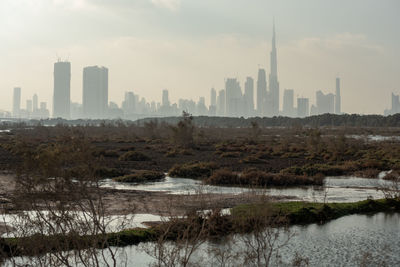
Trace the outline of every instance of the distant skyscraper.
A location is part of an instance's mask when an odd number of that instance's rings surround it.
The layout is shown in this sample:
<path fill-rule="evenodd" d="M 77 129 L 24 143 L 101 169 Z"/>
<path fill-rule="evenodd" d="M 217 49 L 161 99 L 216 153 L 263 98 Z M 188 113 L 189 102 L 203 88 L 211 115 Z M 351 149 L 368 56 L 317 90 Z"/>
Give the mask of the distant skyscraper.
<path fill-rule="evenodd" d="M 341 114 L 341 102 L 340 85 L 340 78 L 336 78 L 336 87 L 335 104 L 335 113 L 337 114 Z"/>
<path fill-rule="evenodd" d="M 279 92 L 279 85 L 277 71 L 277 59 L 276 42 L 275 27 L 275 23 L 273 27 L 272 50 L 270 54 L 270 63 L 271 71 L 269 77 L 269 90 L 271 98 L 272 106 L 272 110 L 273 114 L 270 115 L 276 116 L 279 115 L 279 99 L 280 101 Z"/>
<path fill-rule="evenodd" d="M 228 116 L 232 116 L 234 117 L 239 116 L 244 113 L 242 113 L 243 101 L 241 88 L 239 83 L 236 79 L 230 78 L 229 77 L 226 81 L 225 85 L 226 91 L 226 115 Z"/>
<path fill-rule="evenodd" d="M 21 95 L 21 88 L 17 87 L 15 87 L 13 93 L 13 117 L 17 118 L 20 117 Z"/>
<path fill-rule="evenodd" d="M 392 102 L 391 106 L 391 110 L 389 114 L 392 115 L 400 112 L 400 96 L 398 95 L 394 95 L 396 94 L 392 93 L 391 98 L 391 102 Z"/>
<path fill-rule="evenodd" d="M 332 114 L 334 113 L 335 105 L 334 106 L 335 99 L 335 95 L 334 95 L 330 93 L 325 95 L 322 91 L 317 91 L 316 94 L 316 103 L 317 113 L 318 115 L 328 113 Z"/>
<path fill-rule="evenodd" d="M 32 113 L 33 111 L 33 109 L 32 100 L 28 99 L 26 102 L 26 109 L 28 113 Z"/>
<path fill-rule="evenodd" d="M 261 115 L 259 116 L 265 115 L 264 113 L 265 108 L 264 106 L 267 93 L 267 86 L 266 77 L 266 73 L 264 69 L 259 69 L 258 73 L 257 88 L 257 115 Z"/>
<path fill-rule="evenodd" d="M 216 106 L 217 100 L 216 90 L 213 88 L 211 89 L 210 98 L 210 105 L 212 106 Z"/>
<path fill-rule="evenodd" d="M 283 102 L 283 114 L 284 116 L 293 117 L 295 116 L 294 107 L 294 90 L 290 89 L 286 89 L 285 91 L 284 89 Z"/>
<path fill-rule="evenodd" d="M 244 95 L 245 99 L 246 113 L 245 115 L 250 116 L 252 116 L 254 112 L 254 82 L 253 78 L 249 77 L 247 77 L 245 84 L 245 91 Z"/>
<path fill-rule="evenodd" d="M 217 111 L 217 97 L 216 90 L 213 88 L 212 87 L 210 94 L 210 100 L 209 115 L 211 116 L 215 116 Z"/>
<path fill-rule="evenodd" d="M 168 90 L 163 90 L 162 95 L 162 106 L 167 107 L 171 106 L 170 105 L 169 97 L 169 93 Z"/>
<path fill-rule="evenodd" d="M 37 111 L 38 109 L 38 98 L 37 94 L 34 94 L 32 99 L 33 101 L 33 112 Z"/>
<path fill-rule="evenodd" d="M 217 114 L 220 116 L 225 116 L 226 114 L 226 97 L 225 90 L 220 90 L 218 95 L 217 102 Z"/>
<path fill-rule="evenodd" d="M 302 118 L 305 117 L 309 116 L 309 99 L 307 98 L 298 98 L 297 101 L 297 116 Z"/>
<path fill-rule="evenodd" d="M 71 66 L 70 62 L 58 62 L 54 64 L 54 81 L 53 104 L 53 117 L 70 118 L 70 92 L 71 70 Z"/>
<path fill-rule="evenodd" d="M 90 67 L 85 67 L 83 71 L 83 116 L 86 118 L 93 118 L 98 119 L 107 117 L 108 113 L 108 69 L 104 67 L 92 66 Z"/>

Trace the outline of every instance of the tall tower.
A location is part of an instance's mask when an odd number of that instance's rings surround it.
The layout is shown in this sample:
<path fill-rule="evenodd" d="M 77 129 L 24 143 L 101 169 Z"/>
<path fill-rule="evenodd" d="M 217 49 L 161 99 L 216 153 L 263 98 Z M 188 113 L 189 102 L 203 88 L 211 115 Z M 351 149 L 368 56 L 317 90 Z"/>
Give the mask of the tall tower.
<path fill-rule="evenodd" d="M 267 93 L 267 86 L 266 77 L 266 73 L 264 69 L 259 69 L 258 73 L 257 88 L 257 115 L 262 116 L 264 115 L 265 108 L 264 106 Z"/>
<path fill-rule="evenodd" d="M 245 84 L 245 91 L 244 95 L 245 99 L 246 113 L 245 115 L 250 116 L 252 116 L 254 112 L 254 82 L 253 78 L 249 77 L 247 77 Z"/>
<path fill-rule="evenodd" d="M 36 112 L 38 109 L 38 98 L 37 94 L 34 94 L 32 99 L 33 103 L 33 112 Z"/>
<path fill-rule="evenodd" d="M 341 102 L 340 85 L 340 78 L 336 78 L 336 87 L 335 104 L 335 114 L 341 114 Z"/>
<path fill-rule="evenodd" d="M 269 77 L 269 85 L 271 100 L 272 107 L 271 108 L 273 114 L 270 115 L 276 116 L 279 115 L 279 85 L 277 71 L 277 58 L 276 43 L 275 24 L 273 21 L 273 31 L 272 46 L 272 50 L 270 54 L 270 72 L 271 70 Z"/>
<path fill-rule="evenodd" d="M 85 67 L 83 71 L 83 115 L 87 118 L 93 118 L 98 119 L 107 117 L 108 113 L 108 69 L 104 67 L 93 66 L 91 67 Z"/>
<path fill-rule="evenodd" d="M 162 91 L 162 106 L 168 107 L 170 106 L 169 95 L 168 89 L 167 91 L 166 89 Z"/>
<path fill-rule="evenodd" d="M 58 117 L 65 118 L 70 118 L 70 92 L 71 70 L 71 66 L 70 62 L 60 62 L 60 61 L 54 64 L 54 82 L 53 105 L 53 117 L 58 118 Z"/>
<path fill-rule="evenodd" d="M 12 113 L 13 117 L 18 118 L 20 117 L 20 113 L 21 99 L 21 88 L 19 87 L 15 87 L 13 93 L 13 111 Z"/>

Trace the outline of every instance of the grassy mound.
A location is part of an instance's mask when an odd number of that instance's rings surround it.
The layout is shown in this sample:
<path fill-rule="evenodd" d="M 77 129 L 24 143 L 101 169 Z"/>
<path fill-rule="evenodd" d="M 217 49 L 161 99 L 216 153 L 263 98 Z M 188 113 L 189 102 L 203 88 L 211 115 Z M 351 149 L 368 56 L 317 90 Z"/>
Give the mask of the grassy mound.
<path fill-rule="evenodd" d="M 151 159 L 148 156 L 143 153 L 135 151 L 129 151 L 120 156 L 119 159 L 121 161 L 147 161 Z"/>

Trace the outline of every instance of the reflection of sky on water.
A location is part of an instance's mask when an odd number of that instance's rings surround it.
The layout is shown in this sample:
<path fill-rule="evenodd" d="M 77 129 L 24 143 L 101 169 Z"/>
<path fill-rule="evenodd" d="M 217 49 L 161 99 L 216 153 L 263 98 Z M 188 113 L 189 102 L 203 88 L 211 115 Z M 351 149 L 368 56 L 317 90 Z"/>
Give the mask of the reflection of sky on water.
<path fill-rule="evenodd" d="M 344 176 L 342 177 L 326 177 L 326 187 L 312 186 L 280 188 L 251 189 L 235 187 L 204 185 L 200 181 L 191 179 L 177 178 L 167 177 L 164 181 L 152 183 L 135 185 L 131 184 L 117 183 L 110 180 L 104 181 L 102 187 L 109 187 L 124 190 L 136 190 L 156 192 L 165 192 L 171 194 L 196 194 L 203 193 L 226 194 L 238 194 L 250 192 L 264 193 L 271 196 L 285 196 L 293 198 L 296 200 L 313 201 L 321 202 L 325 200 L 329 202 L 350 202 L 362 200 L 369 198 L 383 198 L 383 193 L 376 189 L 391 183 L 381 179 L 370 179 Z"/>

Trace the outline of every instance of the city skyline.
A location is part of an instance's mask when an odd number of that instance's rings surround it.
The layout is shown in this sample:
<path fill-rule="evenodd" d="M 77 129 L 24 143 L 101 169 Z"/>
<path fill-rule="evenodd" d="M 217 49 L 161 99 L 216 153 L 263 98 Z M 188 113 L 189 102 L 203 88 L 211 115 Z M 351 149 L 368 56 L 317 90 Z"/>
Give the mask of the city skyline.
<path fill-rule="evenodd" d="M 282 110 L 280 107 L 280 92 L 277 67 L 278 63 L 276 40 L 275 21 L 273 21 L 272 48 L 270 52 L 270 71 L 267 82 L 266 69 L 259 68 L 258 73 L 256 91 L 256 100 L 254 93 L 254 79 L 248 75 L 245 82 L 243 91 L 241 83 L 237 78 L 225 78 L 225 88 L 220 91 L 217 102 L 216 90 L 212 88 L 210 94 L 210 101 L 208 107 L 204 96 L 199 96 L 198 102 L 188 99 L 181 99 L 176 103 L 171 102 L 167 88 L 162 91 L 162 102 L 150 102 L 131 91 L 125 92 L 124 101 L 119 105 L 109 100 L 109 70 L 105 67 L 91 66 L 83 68 L 82 103 L 71 103 L 70 89 L 71 77 L 71 62 L 58 60 L 54 65 L 53 110 L 51 117 L 55 118 L 74 119 L 80 118 L 89 119 L 122 118 L 127 119 L 135 119 L 148 116 L 174 116 L 184 111 L 196 115 L 239 117 L 272 117 L 276 116 L 303 117 L 310 115 L 317 115 L 326 113 L 341 114 L 341 103 L 340 78 L 336 77 L 336 89 L 335 94 L 329 93 L 325 95 L 321 90 L 316 92 L 316 103 L 309 108 L 309 98 L 297 98 L 297 106 L 295 106 L 294 89 L 284 89 Z M 32 99 L 27 100 L 25 110 L 21 109 L 21 88 L 14 88 L 13 99 L 13 109 L 12 116 L 16 118 L 34 118 L 49 113 L 42 110 L 38 113 L 38 97 L 35 93 Z M 257 106 L 253 105 L 256 101 Z"/>
<path fill-rule="evenodd" d="M 171 101 L 177 102 L 180 97 L 197 100 L 197 95 L 204 95 L 209 103 L 209 91 L 212 86 L 218 91 L 225 87 L 223 77 L 234 77 L 243 82 L 249 74 L 255 79 L 259 66 L 266 69 L 269 76 L 269 54 L 271 50 L 272 18 L 276 17 L 276 22 L 279 64 L 278 69 L 281 93 L 288 88 L 295 89 L 297 95 L 315 100 L 315 90 L 335 93 L 335 85 L 331 83 L 337 76 L 341 77 L 344 90 L 341 95 L 345 99 L 358 99 L 358 95 L 363 95 L 363 101 L 343 102 L 342 109 L 349 113 L 381 113 L 384 108 L 390 106 L 390 94 L 399 90 L 400 53 L 397 48 L 400 43 L 397 26 L 400 19 L 395 11 L 399 10 L 400 2 L 389 0 L 383 4 L 378 1 L 337 1 L 333 2 L 315 1 L 300 2 L 288 0 L 280 1 L 208 1 L 181 0 L 177 5 L 165 5 L 145 0 L 131 2 L 116 0 L 112 4 L 97 0 L 62 1 L 44 0 L 5 0 L 0 3 L 0 21 L 4 26 L 0 33 L 0 58 L 1 88 L 4 97 L 0 101 L 0 109 L 11 110 L 12 88 L 17 86 L 23 88 L 22 103 L 36 93 L 52 107 L 52 84 L 48 77 L 53 71 L 52 63 L 59 57 L 72 61 L 71 102 L 81 102 L 82 69 L 87 66 L 99 65 L 106 66 L 111 70 L 109 80 L 110 100 L 119 103 L 123 100 L 126 91 L 133 91 L 151 101 L 159 101 L 159 91 L 165 88 L 170 89 Z"/>

